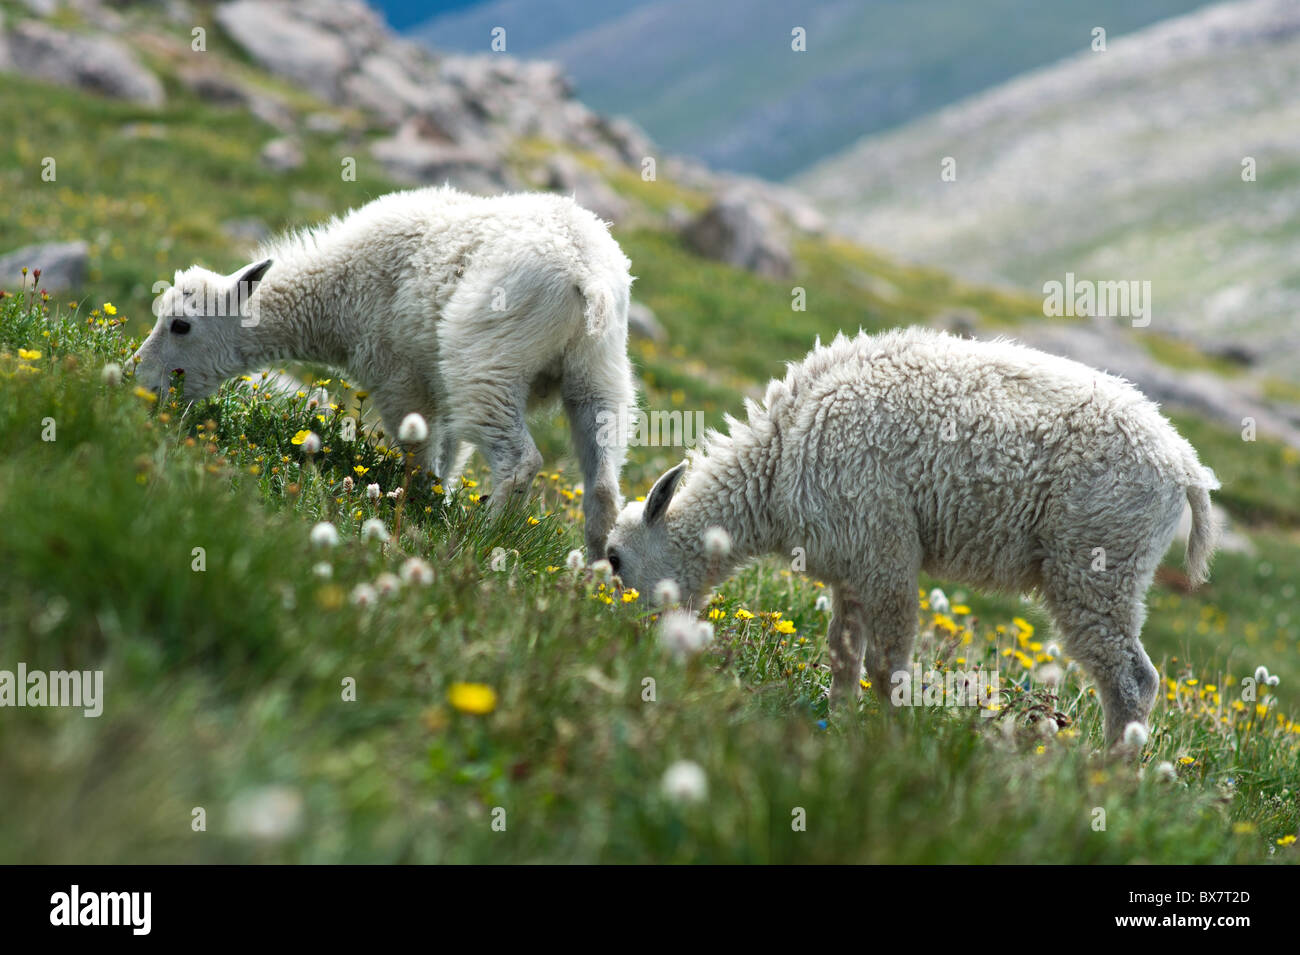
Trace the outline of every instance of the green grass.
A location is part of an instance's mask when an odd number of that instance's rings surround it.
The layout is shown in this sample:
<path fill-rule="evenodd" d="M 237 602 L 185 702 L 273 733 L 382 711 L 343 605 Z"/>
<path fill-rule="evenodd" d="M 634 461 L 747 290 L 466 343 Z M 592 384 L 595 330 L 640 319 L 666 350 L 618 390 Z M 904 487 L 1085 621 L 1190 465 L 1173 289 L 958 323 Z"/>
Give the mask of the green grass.
<path fill-rule="evenodd" d="M 35 242 L 80 239 L 90 242 L 89 286 L 96 290 L 96 302 L 110 300 L 141 323 L 149 316 L 153 282 L 172 279 L 174 270 L 197 262 L 227 272 L 244 262 L 249 249 L 223 232 L 222 223 L 241 218 L 257 218 L 273 230 L 308 224 L 357 206 L 393 187 L 380 175 L 364 144 L 333 137 L 308 134 L 304 143 L 306 163 L 290 173 L 275 173 L 258 162 L 260 149 L 279 134 L 244 111 L 207 106 L 180 90 L 173 90 L 166 107 L 156 111 L 8 76 L 0 88 L 0 113 L 12 119 L 0 144 L 0 187 L 5 195 L 6 214 L 0 217 L 0 248 L 9 249 Z M 357 181 L 343 181 L 340 163 L 345 155 L 357 158 Z M 56 180 L 42 181 L 43 159 L 54 158 Z"/>
<path fill-rule="evenodd" d="M 0 297 L 0 670 L 102 668 L 107 701 L 98 720 L 60 709 L 6 710 L 0 728 L 0 862 L 262 861 L 1165 862 L 1293 861 L 1296 849 L 1276 843 L 1297 830 L 1295 708 L 1300 675 L 1293 607 L 1300 556 L 1300 476 L 1292 453 L 1188 418 L 1177 422 L 1226 484 L 1216 498 L 1249 528 L 1257 556 L 1220 555 L 1211 585 L 1189 596 L 1157 586 L 1144 638 L 1169 685 L 1139 765 L 1100 758 L 1099 706 L 1074 672 L 1055 698 L 1028 676 L 1054 637 L 1034 605 L 931 580 L 971 607 L 949 625 L 926 612 L 917 656 L 928 666 L 996 665 L 1016 688 L 993 719 L 962 708 L 887 712 L 874 700 L 826 725 L 823 590 L 771 561 L 751 565 L 725 585 L 712 609 L 715 647 L 684 663 L 661 651 L 644 598 L 627 602 L 564 561 L 581 540 L 578 477 L 561 416 L 545 412 L 532 425 L 548 466 L 527 509 L 492 519 L 473 484 L 450 497 L 417 472 L 407 486 L 401 539 L 384 545 L 359 539 L 366 519 L 395 526 L 395 502 L 365 496 L 367 482 L 390 492 L 407 481 L 402 458 L 365 426 L 356 442 L 344 441 L 341 418 L 366 403 L 329 369 L 315 369 L 344 410 L 309 407 L 306 396 L 267 397 L 258 376 L 192 408 L 171 394 L 158 405 L 99 375 L 149 323 L 150 283 L 194 261 L 230 270 L 245 254 L 218 226 L 251 215 L 275 228 L 312 222 L 391 188 L 365 159 L 364 143 L 311 139 L 307 166 L 283 177 L 259 168 L 256 152 L 276 133 L 240 112 L 197 104 L 169 79 L 170 105 L 157 113 L 10 78 L 0 91 L 11 134 L 0 145 L 0 246 L 83 236 L 92 242 L 90 278 L 79 308 Z M 697 208 L 698 195 L 626 174 L 613 184 L 644 212 L 617 236 L 634 263 L 637 295 L 656 310 L 670 340 L 633 349 L 650 407 L 703 411 L 710 426 L 821 336 L 914 323 L 959 310 L 990 327 L 1013 326 L 1042 310 L 1034 299 L 966 286 L 935 270 L 907 268 L 830 238 L 797 243 L 795 277 L 777 283 L 697 258 L 655 225 L 671 207 Z M 435 579 L 362 607 L 350 602 L 356 587 L 398 571 L 409 554 L 429 560 Z M 297 811 L 298 829 L 259 839 L 238 824 L 266 787 Z M 683 805 L 660 792 L 664 770 L 679 758 L 699 763 L 710 784 L 706 803 Z M 635 448 L 623 477 L 633 495 L 682 455 L 677 448 Z M 1239 681 L 1262 663 L 1283 679 L 1263 714 L 1240 703 Z M 490 714 L 462 713 L 448 699 L 455 682 L 483 683 L 496 694 Z M 313 549 L 308 534 L 319 519 L 339 528 L 338 548 Z M 308 427 L 323 436 L 324 450 L 308 462 L 292 438 Z M 1043 739 L 1033 721 L 1047 710 L 1060 716 L 1062 735 Z M 359 156 L 360 183 L 341 181 L 338 156 Z M 1177 782 L 1159 783 L 1152 768 L 1165 759 L 1177 763 Z M 59 181 L 39 181 L 42 156 L 57 157 Z M 162 130 L 158 140 L 123 134 L 135 122 Z M 791 310 L 793 286 L 807 289 L 807 312 Z M 492 830 L 493 808 L 506 809 L 506 833 Z M 207 831 L 190 828 L 194 808 L 207 811 Z M 790 829 L 795 807 L 806 810 L 807 831 Z M 1091 829 L 1096 807 L 1107 810 L 1106 832 Z M 344 680 L 355 680 L 356 702 L 342 700 Z M 56 423 L 56 441 L 41 440 L 47 417 Z M 519 162 L 545 148 L 521 143 Z"/>
<path fill-rule="evenodd" d="M 0 725 L 0 844 L 4 861 L 221 861 L 1208 862 L 1291 861 L 1295 848 L 1275 845 L 1300 823 L 1283 791 L 1293 784 L 1299 734 L 1273 703 L 1263 716 L 1233 712 L 1226 683 L 1217 706 L 1203 685 L 1219 679 L 1203 634 L 1192 662 L 1163 666 L 1175 699 L 1159 708 L 1140 779 L 1135 766 L 1099 758 L 1099 706 L 1073 673 L 1054 697 L 1007 652 L 1039 662 L 1043 640 L 978 601 L 947 630 L 927 613 L 917 657 L 927 666 L 997 665 L 1014 687 L 1003 711 L 927 708 L 888 714 L 872 699 L 858 713 L 826 725 L 824 623 L 815 583 L 760 563 L 730 581 L 713 607 L 716 647 L 696 660 L 679 663 L 659 648 L 643 600 L 623 601 L 563 561 L 579 538 L 570 462 L 543 474 L 531 509 L 492 521 L 469 487 L 450 499 L 418 473 L 411 482 L 402 541 L 363 543 L 356 528 L 372 514 L 392 528 L 394 503 L 343 488 L 357 466 L 387 491 L 403 481 L 402 462 L 365 433 L 343 452 L 330 412 L 323 423 L 302 399 L 223 394 L 188 410 L 170 395 L 160 406 L 100 378 L 100 365 L 129 349 L 121 328 L 47 317 L 10 298 L 0 302 L 0 562 L 4 667 L 103 669 L 106 703 L 98 720 L 59 708 L 10 710 Z M 408 552 L 428 557 L 436 578 L 361 608 L 348 600 L 355 586 L 399 567 Z M 276 786 L 299 825 L 263 838 L 249 833 L 246 804 Z M 696 761 L 709 780 L 707 801 L 682 804 L 661 793 L 661 775 L 677 759 Z M 463 713 L 448 701 L 452 683 L 484 683 L 497 697 L 490 714 Z M 307 531 L 318 518 L 334 520 L 343 538 L 337 549 L 313 549 Z M 308 464 L 291 436 L 310 425 L 331 451 Z M 1046 740 L 1032 722 L 1057 713 L 1064 731 Z M 1273 593 L 1279 581 L 1243 577 L 1233 587 Z M 1159 782 L 1152 766 L 1173 759 L 1178 781 Z M 45 417 L 58 423 L 55 442 L 40 440 Z M 1259 659 L 1280 672 L 1279 655 L 1261 645 Z M 191 830 L 194 808 L 206 810 L 207 831 Z M 205 548 L 206 570 L 193 571 L 193 547 Z M 507 550 L 504 570 L 490 567 L 495 548 Z M 491 828 L 496 808 L 505 809 L 506 832 Z M 1091 828 L 1097 807 L 1106 810 L 1106 831 Z M 342 700 L 346 679 L 355 680 L 356 702 Z M 808 819 L 805 832 L 790 827 L 797 809 Z"/>

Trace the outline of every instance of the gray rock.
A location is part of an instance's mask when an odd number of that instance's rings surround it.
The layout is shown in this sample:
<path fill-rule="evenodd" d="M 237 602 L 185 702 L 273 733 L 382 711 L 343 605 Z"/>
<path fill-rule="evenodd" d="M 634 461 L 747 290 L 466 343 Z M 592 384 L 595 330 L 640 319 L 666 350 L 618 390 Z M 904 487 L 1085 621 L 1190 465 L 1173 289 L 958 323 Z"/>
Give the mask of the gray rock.
<path fill-rule="evenodd" d="M 296 14 L 300 9 L 252 0 L 235 0 L 217 7 L 215 14 L 218 23 L 242 49 L 260 65 L 273 73 L 286 77 L 333 103 L 341 96 L 341 76 L 352 67 L 353 56 L 346 42 L 336 33 Z"/>
<path fill-rule="evenodd" d="M 684 230 L 683 237 L 700 254 L 768 277 L 783 278 L 793 274 L 793 261 L 789 249 L 778 234 L 775 220 L 768 210 L 733 192 L 725 194 Z"/>
<path fill-rule="evenodd" d="M 305 119 L 304 124 L 308 131 L 329 135 L 335 135 L 343 131 L 345 124 L 338 116 L 324 112 L 316 112 L 308 115 Z"/>
<path fill-rule="evenodd" d="M 1016 336 L 1029 345 L 1079 361 L 1090 366 L 1130 380 L 1151 400 L 1184 408 L 1238 431 L 1243 427 L 1243 418 L 1253 418 L 1260 434 L 1266 434 L 1300 449 L 1300 430 L 1283 416 L 1265 405 L 1245 387 L 1207 372 L 1172 368 L 1159 364 L 1129 338 L 1103 320 L 1039 320 L 1021 326 Z"/>
<path fill-rule="evenodd" d="M 643 303 L 634 301 L 629 304 L 628 317 L 628 325 L 629 331 L 633 336 L 658 342 L 666 340 L 666 333 L 653 311 Z"/>
<path fill-rule="evenodd" d="M 264 165 L 278 172 L 290 171 L 299 168 L 303 165 L 305 158 L 302 148 L 298 142 L 288 137 L 281 137 L 270 141 L 264 146 L 260 154 L 260 159 Z"/>
<path fill-rule="evenodd" d="M 510 189 L 513 181 L 498 155 L 487 148 L 474 148 L 429 138 L 421 134 L 422 123 L 412 120 L 403 125 L 395 136 L 373 142 L 371 152 L 390 176 L 403 182 L 415 185 L 437 185 L 448 183 L 467 191 L 483 194 L 494 194 Z"/>
<path fill-rule="evenodd" d="M 206 102 L 228 106 L 242 106 L 248 102 L 248 92 L 244 85 L 231 77 L 222 70 L 208 67 L 189 66 L 178 70 L 176 74 L 178 80 L 188 89 Z"/>
<path fill-rule="evenodd" d="M 568 154 L 555 154 L 547 162 L 545 188 L 573 196 L 578 203 L 606 221 L 617 222 L 627 213 L 628 203 L 595 171 Z"/>
<path fill-rule="evenodd" d="M 23 21 L 11 27 L 5 45 L 8 52 L 0 57 L 0 66 L 9 71 L 64 86 L 97 92 L 103 95 L 151 106 L 161 106 L 165 99 L 163 86 L 156 76 L 140 64 L 131 51 L 117 40 L 101 35 L 94 36 L 71 33 L 34 21 Z"/>
<path fill-rule="evenodd" d="M 250 113 L 269 126 L 283 133 L 295 132 L 296 127 L 296 113 L 280 99 L 250 89 L 248 93 L 247 108 Z"/>
<path fill-rule="evenodd" d="M 348 76 L 343 81 L 344 93 L 349 102 L 360 107 L 387 126 L 394 127 L 410 115 L 423 111 L 430 106 L 430 96 L 418 77 L 413 76 L 400 64 L 382 54 L 373 54 L 362 60 L 359 71 Z"/>
<path fill-rule="evenodd" d="M 29 245 L 0 256 L 0 287 L 7 288 L 30 286 L 32 282 L 31 272 L 36 269 L 42 270 L 38 287 L 47 290 L 53 294 L 79 288 L 85 279 L 89 260 L 89 247 L 85 241 L 71 241 Z M 25 266 L 30 273 L 25 279 L 21 271 Z"/>

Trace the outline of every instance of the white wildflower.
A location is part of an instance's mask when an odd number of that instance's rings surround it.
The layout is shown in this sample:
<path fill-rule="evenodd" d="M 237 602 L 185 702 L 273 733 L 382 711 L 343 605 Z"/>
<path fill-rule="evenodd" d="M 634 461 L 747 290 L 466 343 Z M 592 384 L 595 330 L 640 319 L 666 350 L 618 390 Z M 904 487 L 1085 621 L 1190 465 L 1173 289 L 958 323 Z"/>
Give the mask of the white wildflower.
<path fill-rule="evenodd" d="M 654 588 L 653 597 L 655 604 L 660 607 L 670 607 L 680 602 L 680 588 L 674 580 L 666 578 L 657 583 Z"/>
<path fill-rule="evenodd" d="M 832 608 L 832 602 L 830 596 L 824 592 L 819 594 L 815 603 L 815 610 L 819 612 L 830 612 Z"/>
<path fill-rule="evenodd" d="M 691 612 L 676 610 L 664 613 L 660 618 L 658 626 L 658 637 L 660 645 L 669 651 L 675 658 L 682 659 L 697 655 L 711 643 L 713 638 L 713 627 L 708 623 L 700 620 Z"/>
<path fill-rule="evenodd" d="M 433 570 L 430 564 L 418 557 L 412 557 L 402 564 L 400 571 L 402 581 L 409 585 L 427 585 L 433 581 Z"/>
<path fill-rule="evenodd" d="M 1035 675 L 1039 681 L 1048 686 L 1055 687 L 1060 685 L 1064 677 L 1064 672 L 1060 666 L 1054 663 L 1050 663 L 1039 667 L 1035 671 Z"/>
<path fill-rule="evenodd" d="M 706 774 L 698 764 L 690 761 L 683 760 L 674 763 L 664 773 L 661 784 L 664 795 L 675 802 L 686 803 L 697 803 L 706 799 L 708 794 L 708 786 Z"/>
<path fill-rule="evenodd" d="M 613 575 L 612 568 L 608 560 L 601 559 L 594 562 L 589 566 L 595 580 L 605 582 L 611 580 Z"/>
<path fill-rule="evenodd" d="M 315 564 L 312 569 L 313 574 L 317 577 L 323 579 L 329 579 L 332 575 L 332 565 L 324 560 Z"/>
<path fill-rule="evenodd" d="M 108 385 L 116 386 L 122 382 L 122 368 L 120 364 L 113 362 L 109 362 L 104 365 L 101 371 L 101 380 Z"/>
<path fill-rule="evenodd" d="M 1279 676 L 1270 674 L 1266 667 L 1262 665 L 1256 668 L 1254 676 L 1257 684 L 1271 686 L 1277 686 L 1280 681 Z"/>
<path fill-rule="evenodd" d="M 313 545 L 320 547 L 331 547 L 336 545 L 340 539 L 337 529 L 332 523 L 323 521 L 316 524 L 312 527 L 310 534 L 310 540 Z"/>
<path fill-rule="evenodd" d="M 383 521 L 377 518 L 370 518 L 364 522 L 361 528 L 361 536 L 364 541 L 378 540 L 382 543 L 387 542 L 390 538 L 389 533 Z"/>
<path fill-rule="evenodd" d="M 313 455 L 319 452 L 321 448 L 321 438 L 314 432 L 309 432 L 302 442 L 301 447 L 303 452 L 308 455 Z"/>
<path fill-rule="evenodd" d="M 378 501 L 382 493 L 378 483 L 372 483 L 367 485 L 366 492 L 368 498 L 373 501 Z"/>
<path fill-rule="evenodd" d="M 428 426 L 424 418 L 417 413 L 411 413 L 404 417 L 399 425 L 398 434 L 399 441 L 405 444 L 418 444 L 426 440 L 428 436 Z"/>
<path fill-rule="evenodd" d="M 1177 780 L 1177 772 L 1172 762 L 1166 761 L 1162 761 L 1156 765 L 1154 771 L 1157 779 L 1164 782 L 1172 782 Z"/>
<path fill-rule="evenodd" d="M 233 835 L 238 837 L 268 841 L 278 841 L 291 836 L 297 832 L 301 825 L 303 813 L 303 796 L 295 789 L 287 786 L 273 785 L 242 791 L 230 803 L 227 816 Z"/>
<path fill-rule="evenodd" d="M 363 607 L 370 606 L 376 602 L 378 596 L 376 588 L 367 583 L 360 583 L 351 591 L 350 600 L 352 604 Z"/>
<path fill-rule="evenodd" d="M 732 540 L 730 534 L 723 528 L 719 526 L 711 526 L 704 532 L 703 541 L 706 554 L 713 558 L 723 558 L 730 554 L 732 547 Z"/>
<path fill-rule="evenodd" d="M 389 572 L 385 572 L 380 574 L 375 582 L 375 589 L 382 596 L 388 596 L 397 592 L 401 586 L 401 581 L 397 576 Z"/>
<path fill-rule="evenodd" d="M 1149 737 L 1149 733 L 1147 728 L 1142 722 L 1134 721 L 1127 724 L 1124 729 L 1123 736 L 1124 743 L 1129 746 L 1141 747 L 1147 743 Z"/>
<path fill-rule="evenodd" d="M 950 604 L 948 598 L 940 588 L 935 588 L 930 592 L 928 600 L 931 608 L 934 613 L 945 614 L 950 614 Z"/>
<path fill-rule="evenodd" d="M 568 554 L 566 560 L 566 565 L 569 570 L 576 572 L 581 571 L 585 566 L 585 558 L 581 550 L 577 549 L 572 549 Z"/>

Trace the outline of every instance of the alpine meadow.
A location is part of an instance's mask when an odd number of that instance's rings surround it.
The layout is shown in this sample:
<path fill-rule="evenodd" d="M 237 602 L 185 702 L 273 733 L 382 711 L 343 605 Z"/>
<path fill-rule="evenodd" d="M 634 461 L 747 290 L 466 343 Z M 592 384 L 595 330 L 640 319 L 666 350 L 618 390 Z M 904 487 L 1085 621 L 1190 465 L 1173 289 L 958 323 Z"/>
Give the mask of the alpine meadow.
<path fill-rule="evenodd" d="M 999 271 L 981 268 L 979 223 L 961 219 L 961 270 L 944 268 L 943 223 L 894 205 L 959 217 L 965 199 L 932 198 L 962 138 L 946 139 L 928 96 L 912 130 L 832 156 L 809 157 L 789 186 L 709 167 L 660 150 L 655 129 L 592 111 L 556 64 L 518 58 L 486 33 L 477 52 L 438 50 L 436 22 L 400 37 L 363 1 L 0 2 L 0 863 L 1293 863 L 1300 859 L 1300 377 L 1215 323 L 1178 324 L 1170 253 L 1154 275 L 1104 256 L 1126 223 L 1117 201 L 1089 223 L 1085 257 L 1054 223 L 1049 244 Z M 782 550 L 739 562 L 696 599 L 658 577 L 624 581 L 604 538 L 619 544 L 659 476 L 689 459 L 683 492 L 741 422 L 754 421 L 772 379 L 794 391 L 816 347 L 846 352 L 839 334 L 971 344 L 961 354 L 1059 354 L 1043 375 L 1086 366 L 1132 381 L 1096 390 L 1074 381 L 1034 408 L 1139 400 L 1157 404 L 1182 468 L 1134 520 L 1137 576 L 1154 569 L 1139 644 L 1156 670 L 1153 711 L 1124 698 L 1123 680 L 1097 680 L 1025 570 L 1025 593 L 922 572 L 900 597 L 914 642 L 888 669 L 835 658 L 837 587 L 818 562 L 829 549 L 783 536 Z M 264 257 L 268 293 L 325 267 L 312 256 L 350 210 L 394 209 L 447 184 L 472 199 L 474 227 L 448 236 L 438 262 L 361 239 L 331 264 L 352 288 L 378 289 L 403 321 L 461 278 L 481 279 L 482 307 L 439 325 L 437 342 L 388 335 L 379 295 L 328 298 L 339 328 L 366 326 L 381 357 L 355 369 L 319 356 L 265 355 L 188 393 L 168 336 L 213 319 L 184 318 L 176 275 L 235 276 Z M 958 434 L 897 441 L 969 467 L 973 488 L 1032 456 L 1032 443 Z M 928 428 L 978 373 L 936 361 L 891 412 Z M 760 48 L 718 58 L 758 74 L 784 57 L 814 57 L 822 35 L 794 18 Z M 1294 193 L 1228 163 L 1216 182 L 1216 213 Z M 1136 430 L 1069 445 L 1109 456 L 1084 463 L 1112 474 L 1156 430 L 1154 408 Z M 1132 282 L 1141 307 L 1074 313 L 1077 281 Z M 883 436 L 854 441 L 818 417 L 804 443 L 835 433 L 854 476 Z M 458 368 L 427 408 L 405 406 L 419 367 Z M 990 566 L 1012 549 L 972 517 L 991 504 L 974 489 L 961 531 L 997 544 Z M 500 275 L 480 273 L 492 235 L 518 253 Z M 906 220 L 911 262 L 868 224 Z M 889 203 L 853 156 L 886 157 Z M 696 535 L 700 555 L 724 555 L 741 532 Z M 536 278 L 528 309 L 490 305 Z M 1219 546 L 1200 584 L 1211 512 Z M 1160 224 L 1143 205 L 1142 235 L 1159 242 Z M 492 209 L 523 208 L 515 225 L 488 220 Z M 1094 564 L 1090 540 L 1060 537 Z"/>

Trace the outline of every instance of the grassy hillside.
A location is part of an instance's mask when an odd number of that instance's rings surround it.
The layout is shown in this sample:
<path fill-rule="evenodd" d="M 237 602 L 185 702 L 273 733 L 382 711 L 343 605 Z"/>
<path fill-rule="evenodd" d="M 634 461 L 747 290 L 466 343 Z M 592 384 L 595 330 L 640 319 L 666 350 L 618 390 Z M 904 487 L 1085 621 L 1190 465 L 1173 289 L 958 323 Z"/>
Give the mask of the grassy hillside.
<path fill-rule="evenodd" d="M 1192 419 L 1182 423 L 1227 484 L 1219 499 L 1249 528 L 1257 555 L 1221 554 L 1210 586 L 1192 595 L 1157 586 L 1145 640 L 1167 683 L 1150 740 L 1136 765 L 1100 757 L 1100 709 L 1086 682 L 1058 655 L 1065 682 L 1054 692 L 1042 679 L 1054 645 L 1050 625 L 1031 603 L 943 586 L 954 606 L 947 615 L 925 606 L 917 661 L 927 670 L 997 666 L 1010 690 L 1000 708 L 887 710 L 868 698 L 860 713 L 827 722 L 824 588 L 774 561 L 749 567 L 725 586 L 707 614 L 716 642 L 702 657 L 680 661 L 661 648 L 646 597 L 616 592 L 566 559 L 580 543 L 580 490 L 563 423 L 546 413 L 533 426 L 548 463 L 529 508 L 494 522 L 483 510 L 484 474 L 452 498 L 420 474 L 409 484 L 399 540 L 363 542 L 360 527 L 374 517 L 395 532 L 394 500 L 369 500 L 363 485 L 402 486 L 403 462 L 378 434 L 342 441 L 340 409 L 366 406 L 354 383 L 317 369 L 335 407 L 310 407 L 306 396 L 269 397 L 260 377 L 189 408 L 179 394 L 156 403 L 100 374 L 147 324 L 150 283 L 194 259 L 231 269 L 244 253 L 218 226 L 228 217 L 255 216 L 273 226 L 310 221 L 390 188 L 360 163 L 361 184 L 339 182 L 337 151 L 358 147 L 322 137 L 302 170 L 277 179 L 256 166 L 256 150 L 273 134 L 239 112 L 214 110 L 176 95 L 161 115 L 16 81 L 0 86 L 5 115 L 26 117 L 1 147 L 0 247 L 84 235 L 93 241 L 90 287 L 80 296 L 0 299 L 0 669 L 103 669 L 105 712 L 95 720 L 62 708 L 5 709 L 0 729 L 0 862 L 265 861 L 1294 862 L 1300 668 L 1294 607 L 1300 556 L 1300 461 L 1265 442 L 1251 447 Z M 635 262 L 636 291 L 667 327 L 667 343 L 634 346 L 650 407 L 705 411 L 710 425 L 820 333 L 905 324 L 964 309 L 995 325 L 1025 316 L 1024 300 L 959 284 L 937 271 L 903 268 L 843 244 L 807 240 L 793 281 L 773 282 L 698 259 L 653 223 L 670 183 L 614 182 L 648 213 L 617 236 Z M 692 760 L 707 778 L 708 798 L 696 804 L 664 793 L 662 778 L 676 760 Z M 678 448 L 634 448 L 625 479 L 634 494 L 682 453 Z M 358 585 L 388 589 L 411 555 L 429 561 L 433 580 L 374 595 Z M 1282 678 L 1271 697 L 1244 702 L 1239 682 L 1262 664 Z M 31 156 L 60 156 L 58 184 L 40 184 Z M 340 531 L 337 547 L 313 546 L 309 529 L 324 519 Z M 293 438 L 311 428 L 325 440 L 311 461 Z M 791 285 L 807 289 L 808 311 L 791 310 Z M 127 138 L 131 123 L 149 123 L 156 138 Z M 196 806 L 206 811 L 206 831 L 192 829 Z"/>
<path fill-rule="evenodd" d="M 222 396 L 185 412 L 176 395 L 155 403 L 100 376 L 103 362 L 129 352 L 122 327 L 0 301 L 0 560 L 8 570 L 0 587 L 6 666 L 20 659 L 31 669 L 102 668 L 106 703 L 97 720 L 66 709 L 12 709 L 0 725 L 0 839 L 6 861 L 1105 861 L 1291 861 L 1298 811 L 1291 795 L 1300 733 L 1280 701 L 1239 702 L 1235 681 L 1265 660 L 1291 688 L 1300 673 L 1260 603 L 1295 563 L 1295 540 L 1270 536 L 1265 551 L 1278 569 L 1222 559 L 1215 588 L 1195 599 L 1155 594 L 1151 644 L 1168 685 L 1141 768 L 1099 758 L 1100 708 L 1072 667 L 1057 692 L 1034 678 L 1055 650 L 1033 610 L 973 597 L 944 616 L 925 609 L 917 664 L 942 671 L 996 666 L 1011 685 L 1002 707 L 885 711 L 869 698 L 858 715 L 826 723 L 821 588 L 776 566 L 756 565 L 728 584 L 708 613 L 717 643 L 701 658 L 680 662 L 660 647 L 644 597 L 613 591 L 564 556 L 580 542 L 571 464 L 543 473 L 530 511 L 489 521 L 474 483 L 452 499 L 417 474 L 405 504 L 402 540 L 364 543 L 357 528 L 372 516 L 394 528 L 394 503 L 367 499 L 360 484 L 401 485 L 402 463 L 375 443 L 344 444 L 335 410 L 310 408 L 304 398 Z M 685 803 L 661 791 L 663 773 L 681 758 L 698 763 L 707 779 L 707 800 Z M 401 572 L 408 553 L 428 558 L 433 578 L 357 604 L 357 587 Z M 338 547 L 313 546 L 307 532 L 316 520 L 332 521 L 343 537 Z M 319 459 L 307 461 L 292 436 L 311 427 L 325 440 Z M 56 441 L 40 440 L 45 418 L 57 421 Z M 1105 832 L 1091 828 L 1098 806 L 1108 812 Z M 195 808 L 205 810 L 206 831 L 192 830 Z M 807 831 L 790 828 L 802 808 Z M 1171 761 L 1173 780 L 1154 770 Z M 1041 732 L 1050 715 L 1061 732 Z"/>

